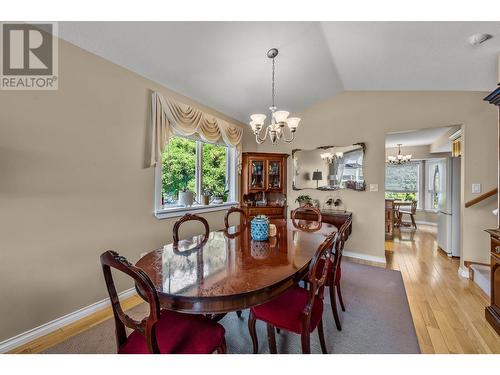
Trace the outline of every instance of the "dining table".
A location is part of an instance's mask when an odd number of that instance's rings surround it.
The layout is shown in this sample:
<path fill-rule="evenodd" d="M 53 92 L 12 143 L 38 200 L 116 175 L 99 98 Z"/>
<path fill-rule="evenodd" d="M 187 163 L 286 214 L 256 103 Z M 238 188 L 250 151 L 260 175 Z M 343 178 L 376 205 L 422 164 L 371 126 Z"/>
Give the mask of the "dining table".
<path fill-rule="evenodd" d="M 135 265 L 140 268 L 148 275 L 155 287 L 162 308 L 186 313 L 223 315 L 232 311 L 240 311 L 266 302 L 275 298 L 302 280 L 316 251 L 325 238 L 337 229 L 334 225 L 303 220 L 278 219 L 269 221 L 276 226 L 276 235 L 265 241 L 254 241 L 251 236 L 250 223 L 242 222 L 229 228 L 210 232 L 208 236 L 198 235 L 179 241 L 177 245 L 167 244 L 142 256 Z M 140 296 L 143 292 L 136 286 Z"/>

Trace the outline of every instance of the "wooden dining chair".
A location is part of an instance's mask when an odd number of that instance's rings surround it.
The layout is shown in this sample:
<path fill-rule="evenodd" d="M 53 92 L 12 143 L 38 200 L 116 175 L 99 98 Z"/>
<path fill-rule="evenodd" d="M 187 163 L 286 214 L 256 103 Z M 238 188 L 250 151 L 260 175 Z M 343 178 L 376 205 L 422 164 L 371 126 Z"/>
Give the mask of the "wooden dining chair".
<path fill-rule="evenodd" d="M 173 246 L 177 246 L 179 242 L 179 229 L 181 225 L 189 221 L 198 221 L 202 223 L 204 227 L 205 231 L 205 236 L 204 241 L 208 240 L 210 231 L 209 226 L 209 225 L 206 219 L 200 216 L 192 214 L 187 213 L 178 220 L 175 223 L 173 229 Z"/>
<path fill-rule="evenodd" d="M 310 333 L 317 328 L 322 351 L 325 355 L 327 351 L 324 335 L 322 318 L 323 308 L 323 296 L 324 288 L 327 277 L 327 268 L 324 266 L 320 276 L 317 272 L 320 258 L 329 261 L 332 255 L 332 249 L 339 235 L 334 232 L 319 246 L 311 262 L 307 276 L 308 288 L 303 288 L 297 285 L 292 287 L 276 298 L 266 303 L 251 308 L 248 323 L 249 329 L 253 344 L 253 354 L 258 353 L 258 340 L 256 332 L 256 320 L 266 321 L 267 327 L 269 349 L 272 354 L 277 353 L 275 334 L 275 328 L 286 330 L 301 335 L 302 351 L 305 355 L 310 353 Z"/>
<path fill-rule="evenodd" d="M 411 205 L 409 208 L 401 207 L 399 208 L 398 213 L 398 218 L 399 226 L 403 225 L 402 224 L 403 215 L 409 215 L 411 220 L 412 225 L 415 229 L 416 231 L 417 227 L 415 219 L 415 218 L 417 207 L 417 201 L 412 201 Z"/>
<path fill-rule="evenodd" d="M 322 217 L 320 209 L 313 206 L 309 203 L 296 209 L 291 211 L 291 217 L 293 225 L 298 228 L 304 231 L 311 232 L 317 231 L 321 228 L 322 224 Z M 316 222 L 317 224 L 312 226 L 308 226 L 301 224 L 299 220 L 304 220 Z"/>
<path fill-rule="evenodd" d="M 233 213 L 239 213 L 240 215 L 240 231 L 244 230 L 245 229 L 248 223 L 248 218 L 244 210 L 240 208 L 236 207 L 231 207 L 226 213 L 224 219 L 225 228 L 226 230 L 230 227 L 229 222 L 229 216 Z"/>
<path fill-rule="evenodd" d="M 328 263 L 325 259 L 320 259 L 318 267 L 318 276 L 322 273 L 326 263 L 327 267 L 327 280 L 325 286 L 327 286 L 329 290 L 330 300 L 331 307 L 337 329 L 341 332 L 342 328 L 337 307 L 337 296 L 343 312 L 346 311 L 341 291 L 341 264 L 344 245 L 348 237 L 348 232 L 351 225 L 351 220 L 349 217 L 340 228 L 338 239 L 335 244 L 335 251 L 333 256 Z"/>
<path fill-rule="evenodd" d="M 160 305 L 158 295 L 152 282 L 145 272 L 141 269 L 132 265 L 126 258 L 113 251 L 106 251 L 100 257 L 102 267 L 108 292 L 110 297 L 115 323 L 115 330 L 118 354 L 209 354 L 215 351 L 219 353 L 226 353 L 225 330 L 221 325 L 201 315 L 190 315 L 167 310 L 160 310 Z M 141 321 L 134 320 L 123 311 L 116 290 L 111 272 L 112 268 L 122 272 L 133 278 L 142 295 L 149 305 L 149 315 Z M 132 333 L 127 336 L 126 327 L 133 329 Z"/>

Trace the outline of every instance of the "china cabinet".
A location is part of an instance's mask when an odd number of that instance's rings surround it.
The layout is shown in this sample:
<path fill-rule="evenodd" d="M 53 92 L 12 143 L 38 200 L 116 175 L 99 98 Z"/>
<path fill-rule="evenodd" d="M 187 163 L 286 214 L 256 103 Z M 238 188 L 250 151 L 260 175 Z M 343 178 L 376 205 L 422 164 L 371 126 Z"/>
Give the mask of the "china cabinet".
<path fill-rule="evenodd" d="M 242 153 L 242 163 L 240 205 L 250 219 L 258 215 L 266 215 L 272 218 L 286 218 L 286 198 L 287 180 L 286 175 L 288 154 L 276 153 L 252 153 Z"/>

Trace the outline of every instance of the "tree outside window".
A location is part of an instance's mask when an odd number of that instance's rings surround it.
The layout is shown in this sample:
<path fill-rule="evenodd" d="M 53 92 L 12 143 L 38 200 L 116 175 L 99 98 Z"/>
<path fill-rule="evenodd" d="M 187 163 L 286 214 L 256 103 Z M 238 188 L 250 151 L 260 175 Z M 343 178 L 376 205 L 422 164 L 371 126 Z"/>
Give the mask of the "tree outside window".
<path fill-rule="evenodd" d="M 162 155 L 162 168 L 161 177 L 162 189 L 161 193 L 164 206 L 175 206 L 178 201 L 179 192 L 187 190 L 195 192 L 197 199 L 204 192 L 210 191 L 210 195 L 223 197 L 227 199 L 228 183 L 227 184 L 228 166 L 228 146 L 205 143 L 201 141 L 175 136 L 170 139 Z"/>

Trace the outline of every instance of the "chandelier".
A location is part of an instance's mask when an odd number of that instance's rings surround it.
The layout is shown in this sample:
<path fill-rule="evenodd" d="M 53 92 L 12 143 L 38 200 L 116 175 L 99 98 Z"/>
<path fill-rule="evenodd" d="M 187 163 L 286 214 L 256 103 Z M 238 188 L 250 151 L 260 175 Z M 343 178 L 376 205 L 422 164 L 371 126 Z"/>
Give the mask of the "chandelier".
<path fill-rule="evenodd" d="M 334 160 L 341 159 L 343 156 L 343 152 L 337 152 L 335 153 L 328 152 L 324 153 L 321 153 L 320 155 L 321 159 L 326 160 L 327 160 L 327 162 L 331 164 Z"/>
<path fill-rule="evenodd" d="M 282 139 L 284 142 L 289 143 L 293 141 L 295 137 L 295 133 L 301 119 L 297 117 L 289 117 L 289 112 L 280 110 L 279 112 L 275 103 L 275 59 L 278 54 L 278 49 L 272 48 L 267 53 L 268 58 L 272 59 L 272 104 L 269 108 L 271 115 L 271 120 L 269 125 L 265 128 L 263 136 L 261 138 L 261 132 L 264 127 L 264 122 L 267 116 L 264 114 L 252 114 L 250 124 L 258 144 L 264 143 L 268 135 L 273 146 L 277 144 L 278 140 Z M 291 137 L 287 139 L 285 135 L 285 125 L 287 125 Z"/>
<path fill-rule="evenodd" d="M 400 165 L 405 164 L 411 161 L 412 154 L 402 155 L 401 152 L 401 148 L 402 144 L 397 144 L 398 148 L 398 154 L 395 156 L 388 156 L 387 164 L 388 163 L 389 164 Z"/>

